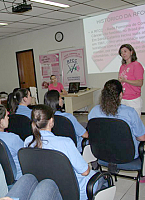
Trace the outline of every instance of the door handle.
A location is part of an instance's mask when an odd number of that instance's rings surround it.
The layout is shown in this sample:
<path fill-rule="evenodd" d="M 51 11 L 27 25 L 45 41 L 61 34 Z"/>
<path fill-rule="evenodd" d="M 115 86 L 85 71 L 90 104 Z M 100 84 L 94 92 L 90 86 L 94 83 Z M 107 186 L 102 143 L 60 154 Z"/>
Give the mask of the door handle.
<path fill-rule="evenodd" d="M 21 84 L 25 84 L 25 82 L 21 82 Z"/>

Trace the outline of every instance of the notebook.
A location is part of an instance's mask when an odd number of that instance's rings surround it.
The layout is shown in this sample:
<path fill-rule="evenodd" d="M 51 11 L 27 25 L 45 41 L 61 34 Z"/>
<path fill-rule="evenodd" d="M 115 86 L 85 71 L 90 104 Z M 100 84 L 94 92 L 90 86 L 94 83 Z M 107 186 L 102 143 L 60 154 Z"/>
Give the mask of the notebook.
<path fill-rule="evenodd" d="M 69 84 L 69 88 L 68 93 L 75 93 L 79 92 L 80 82 L 70 82 Z"/>

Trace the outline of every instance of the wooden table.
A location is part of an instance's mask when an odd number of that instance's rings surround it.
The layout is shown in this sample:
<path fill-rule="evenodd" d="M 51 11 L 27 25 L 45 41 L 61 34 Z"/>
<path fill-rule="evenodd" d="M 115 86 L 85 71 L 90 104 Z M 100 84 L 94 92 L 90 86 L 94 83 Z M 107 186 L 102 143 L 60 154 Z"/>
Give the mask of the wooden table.
<path fill-rule="evenodd" d="M 93 108 L 95 104 L 94 103 L 93 93 L 101 88 L 94 88 L 84 91 L 80 91 L 77 93 L 70 93 L 66 95 L 62 95 L 60 96 L 65 98 L 65 111 L 69 113 L 72 113 L 73 115 L 73 111 L 74 111 L 78 110 L 87 106 L 88 107 L 88 111 L 89 111 Z"/>

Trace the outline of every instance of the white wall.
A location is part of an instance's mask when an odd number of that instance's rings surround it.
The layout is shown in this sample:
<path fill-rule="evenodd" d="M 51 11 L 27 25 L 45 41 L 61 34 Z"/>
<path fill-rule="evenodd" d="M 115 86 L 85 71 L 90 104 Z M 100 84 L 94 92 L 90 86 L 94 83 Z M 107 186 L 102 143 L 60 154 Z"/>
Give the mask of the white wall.
<path fill-rule="evenodd" d="M 39 60 L 39 55 L 44 55 L 57 49 L 69 48 L 72 47 L 76 48 L 81 47 L 85 47 L 84 38 L 83 28 L 83 24 L 81 20 L 79 21 L 73 22 L 58 26 L 29 33 L 9 38 L 4 40 L 0 40 L 0 71 L 1 69 L 0 78 L 0 91 L 11 92 L 15 87 L 19 87 L 18 72 L 17 74 L 16 51 L 21 51 L 29 49 L 33 49 L 34 53 L 35 68 L 36 72 L 38 91 L 40 103 L 43 103 L 43 97 L 46 90 L 41 88 L 41 78 Z M 102 88 L 105 82 L 110 79 L 118 77 L 118 73 L 113 73 L 95 74 L 87 75 L 87 68 L 85 68 L 86 73 L 87 87 L 93 87 Z M 62 42 L 55 42 L 54 36 L 57 31 L 62 31 L 64 34 L 64 38 Z M 145 103 L 145 92 L 141 94 Z M 144 86 L 142 90 L 144 91 Z M 145 108 L 142 109 L 145 111 Z"/>

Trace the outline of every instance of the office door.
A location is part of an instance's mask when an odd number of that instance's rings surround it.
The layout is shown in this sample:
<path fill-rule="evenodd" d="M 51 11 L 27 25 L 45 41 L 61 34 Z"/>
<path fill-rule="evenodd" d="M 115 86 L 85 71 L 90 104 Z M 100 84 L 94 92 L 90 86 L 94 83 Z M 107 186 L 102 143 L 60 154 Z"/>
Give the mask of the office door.
<path fill-rule="evenodd" d="M 35 69 L 33 53 L 33 52 L 32 48 L 31 50 L 22 51 L 20 52 L 16 52 L 17 64 L 18 69 L 19 83 L 21 88 L 35 87 L 37 88 L 36 80 Z"/>

